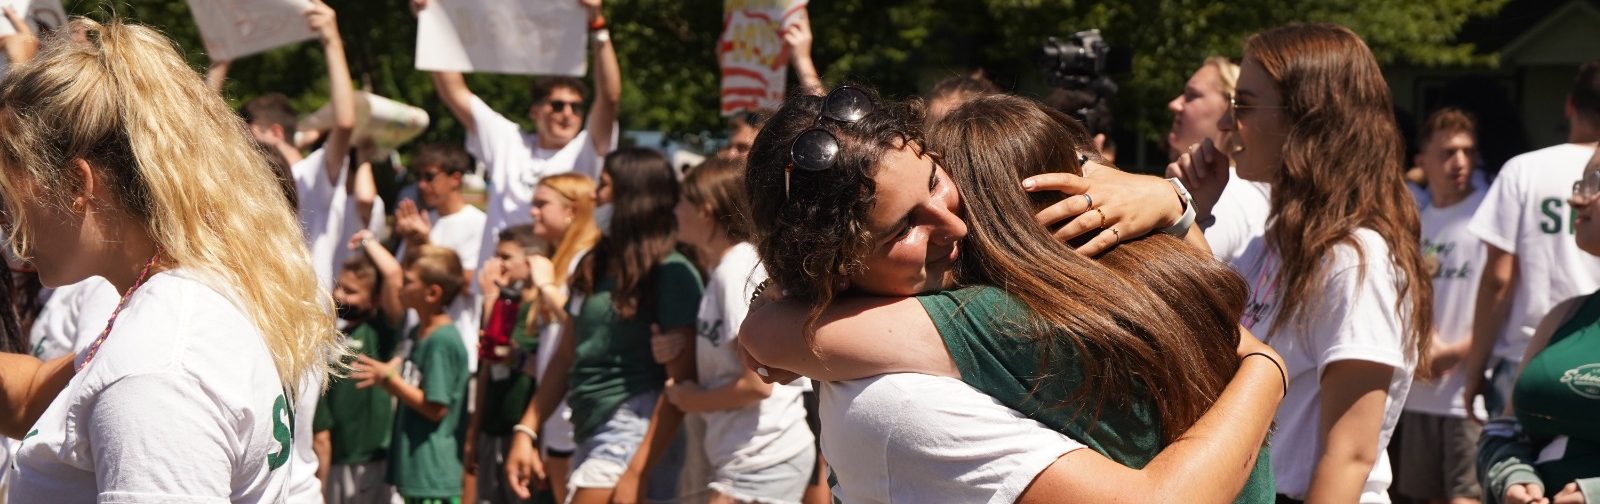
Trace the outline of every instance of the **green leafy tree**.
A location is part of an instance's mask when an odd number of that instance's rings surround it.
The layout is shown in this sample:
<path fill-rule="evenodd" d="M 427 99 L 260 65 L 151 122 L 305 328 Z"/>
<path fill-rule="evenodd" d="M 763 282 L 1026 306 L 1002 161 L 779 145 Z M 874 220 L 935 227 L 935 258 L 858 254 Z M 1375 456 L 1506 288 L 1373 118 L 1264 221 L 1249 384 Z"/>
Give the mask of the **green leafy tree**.
<path fill-rule="evenodd" d="M 917 96 L 939 78 L 980 68 L 1003 87 L 1037 97 L 1047 91 L 1035 66 L 1038 47 L 1046 36 L 1063 36 L 1086 28 L 1100 28 L 1109 42 L 1131 48 L 1135 54 L 1132 74 L 1117 79 L 1122 89 L 1114 102 L 1121 125 L 1154 139 L 1164 133 L 1170 120 L 1163 106 L 1207 55 L 1238 56 L 1244 38 L 1254 31 L 1292 21 L 1328 21 L 1346 24 L 1364 37 L 1382 62 L 1427 65 L 1489 65 L 1493 56 L 1477 54 L 1472 46 L 1453 43 L 1454 35 L 1469 18 L 1494 15 L 1507 0 L 1434 0 L 1427 2 L 1394 2 L 1383 0 L 1240 0 L 1224 3 L 1189 0 L 1127 0 L 1108 2 L 1061 0 L 818 0 L 809 8 L 815 35 L 814 57 L 829 85 L 847 80 L 872 85 L 889 97 Z M 715 49 L 723 21 L 721 0 L 607 0 L 605 8 L 624 75 L 623 128 L 633 130 L 658 130 L 680 135 L 721 132 L 725 124 L 718 114 L 719 78 Z M 373 92 L 425 108 L 434 120 L 423 140 L 457 142 L 464 132 L 435 97 L 427 74 L 414 69 L 416 23 L 403 0 L 327 0 L 336 10 L 356 81 Z M 303 114 L 325 103 L 327 86 L 320 47 L 307 42 L 234 61 L 225 94 L 236 103 L 272 91 L 287 93 Z M 113 9 L 103 0 L 65 0 L 69 12 L 104 19 L 113 14 L 162 28 L 182 47 L 197 70 L 209 65 L 186 2 L 141 0 L 118 2 Z M 473 90 L 494 108 L 527 125 L 529 77 L 479 74 L 468 77 Z"/>

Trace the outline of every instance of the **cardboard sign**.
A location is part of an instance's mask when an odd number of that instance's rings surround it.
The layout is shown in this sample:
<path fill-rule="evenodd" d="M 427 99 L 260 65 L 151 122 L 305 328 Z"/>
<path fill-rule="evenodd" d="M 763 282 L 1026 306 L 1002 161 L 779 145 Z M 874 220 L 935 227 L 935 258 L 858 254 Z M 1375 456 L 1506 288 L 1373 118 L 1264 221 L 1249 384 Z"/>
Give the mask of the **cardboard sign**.
<path fill-rule="evenodd" d="M 509 74 L 583 76 L 586 72 L 587 36 L 587 15 L 578 2 L 571 0 L 431 0 L 418 16 L 418 32 L 416 54 L 416 69 L 430 71 L 477 72 Z"/>
<path fill-rule="evenodd" d="M 213 61 L 231 60 L 314 38 L 316 34 L 310 29 L 305 14 L 310 7 L 309 0 L 187 0 L 198 24 L 207 53 Z"/>
<path fill-rule="evenodd" d="M 781 105 L 785 94 L 789 55 L 787 47 L 782 38 L 782 32 L 804 9 L 807 0 L 725 0 L 724 29 L 717 48 L 722 80 L 721 112 L 725 117 L 744 110 L 775 109 Z"/>
<path fill-rule="evenodd" d="M 429 124 L 430 118 L 425 110 L 364 91 L 355 91 L 356 126 L 352 134 L 352 144 L 360 144 L 371 141 L 378 150 L 379 156 L 393 151 L 421 134 Z M 329 103 L 298 122 L 297 129 L 301 131 L 319 131 L 331 128 L 333 121 L 333 111 Z"/>

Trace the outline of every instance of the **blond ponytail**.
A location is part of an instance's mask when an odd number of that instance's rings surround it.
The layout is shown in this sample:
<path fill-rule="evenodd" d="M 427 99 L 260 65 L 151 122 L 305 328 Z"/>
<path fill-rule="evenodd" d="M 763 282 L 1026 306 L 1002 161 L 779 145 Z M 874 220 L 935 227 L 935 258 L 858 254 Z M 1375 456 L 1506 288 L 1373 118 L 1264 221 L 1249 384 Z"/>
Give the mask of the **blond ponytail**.
<path fill-rule="evenodd" d="M 272 355 L 283 386 L 297 396 L 306 377 L 325 375 L 342 350 L 334 324 L 331 297 L 318 286 L 295 211 L 286 204 L 276 176 L 249 138 L 245 125 L 187 64 L 171 41 L 154 29 L 113 20 L 105 25 L 78 17 L 31 64 L 13 70 L 0 89 L 0 186 L 6 194 L 30 194 L 56 206 L 69 200 L 71 178 L 63 171 L 72 159 L 85 159 L 114 194 L 120 209 L 141 224 L 163 251 L 165 264 L 197 273 L 220 292 L 229 293 L 255 324 Z M 20 224 L 30 217 L 8 198 L 13 242 L 25 255 L 31 242 Z"/>

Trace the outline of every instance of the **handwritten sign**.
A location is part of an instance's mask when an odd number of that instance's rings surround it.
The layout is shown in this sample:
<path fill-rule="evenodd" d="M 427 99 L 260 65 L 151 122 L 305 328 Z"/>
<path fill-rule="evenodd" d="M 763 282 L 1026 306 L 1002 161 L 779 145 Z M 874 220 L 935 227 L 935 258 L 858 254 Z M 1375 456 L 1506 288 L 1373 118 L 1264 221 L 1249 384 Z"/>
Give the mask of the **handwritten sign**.
<path fill-rule="evenodd" d="M 781 33 L 805 7 L 807 0 L 726 0 L 723 32 L 718 45 L 718 55 L 721 72 L 722 91 L 721 110 L 723 115 L 732 115 L 743 110 L 776 109 L 781 105 L 785 92 L 789 54 Z"/>
<path fill-rule="evenodd" d="M 207 53 L 213 61 L 231 60 L 313 38 L 317 35 L 310 29 L 304 13 L 310 6 L 309 0 L 187 0 L 199 27 Z"/>
<path fill-rule="evenodd" d="M 587 16 L 578 2 L 567 0 L 433 0 L 418 14 L 418 32 L 416 54 L 416 69 L 431 71 L 480 72 L 510 74 L 583 76 L 586 71 Z"/>

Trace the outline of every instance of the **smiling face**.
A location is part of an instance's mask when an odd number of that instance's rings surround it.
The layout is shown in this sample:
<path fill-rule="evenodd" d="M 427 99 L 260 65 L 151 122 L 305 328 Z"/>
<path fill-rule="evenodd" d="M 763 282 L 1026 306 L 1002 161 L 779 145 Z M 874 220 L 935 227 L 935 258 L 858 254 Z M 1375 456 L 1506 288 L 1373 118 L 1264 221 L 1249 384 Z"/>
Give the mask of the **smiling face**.
<path fill-rule="evenodd" d="M 530 109 L 530 116 L 538 128 L 541 144 L 547 146 L 563 146 L 575 138 L 583 126 L 583 114 L 585 102 L 578 90 L 564 87 L 558 87 L 553 89 L 547 98 L 533 105 Z"/>
<path fill-rule="evenodd" d="M 575 212 L 571 202 L 554 189 L 546 185 L 541 184 L 536 188 L 530 210 L 530 214 L 533 219 L 533 228 L 535 236 L 549 243 L 559 243 L 561 239 L 573 221 Z"/>
<path fill-rule="evenodd" d="M 872 238 L 870 253 L 862 260 L 863 270 L 849 277 L 852 288 L 869 294 L 891 296 L 908 296 L 940 290 L 946 286 L 959 254 L 959 243 L 969 231 L 959 216 L 961 205 L 959 193 L 947 173 L 926 155 L 920 156 L 911 147 L 902 147 L 888 152 L 878 163 L 875 179 L 877 189 L 876 202 L 867 218 L 866 226 Z"/>
<path fill-rule="evenodd" d="M 1282 96 L 1273 80 L 1262 65 L 1249 56 L 1241 64 L 1241 70 L 1233 109 L 1219 120 L 1219 130 L 1232 134 L 1232 155 L 1239 177 L 1252 181 L 1270 183 L 1278 170 L 1282 168 L 1283 150 L 1288 127 Z"/>
<path fill-rule="evenodd" d="M 1221 75 L 1216 66 L 1208 64 L 1201 67 L 1186 83 L 1183 93 L 1168 103 L 1168 110 L 1173 113 L 1173 121 L 1167 137 L 1169 149 L 1178 152 L 1186 152 L 1189 147 L 1209 137 L 1218 145 L 1222 145 L 1218 123 L 1227 112 L 1229 97 L 1223 88 Z"/>

